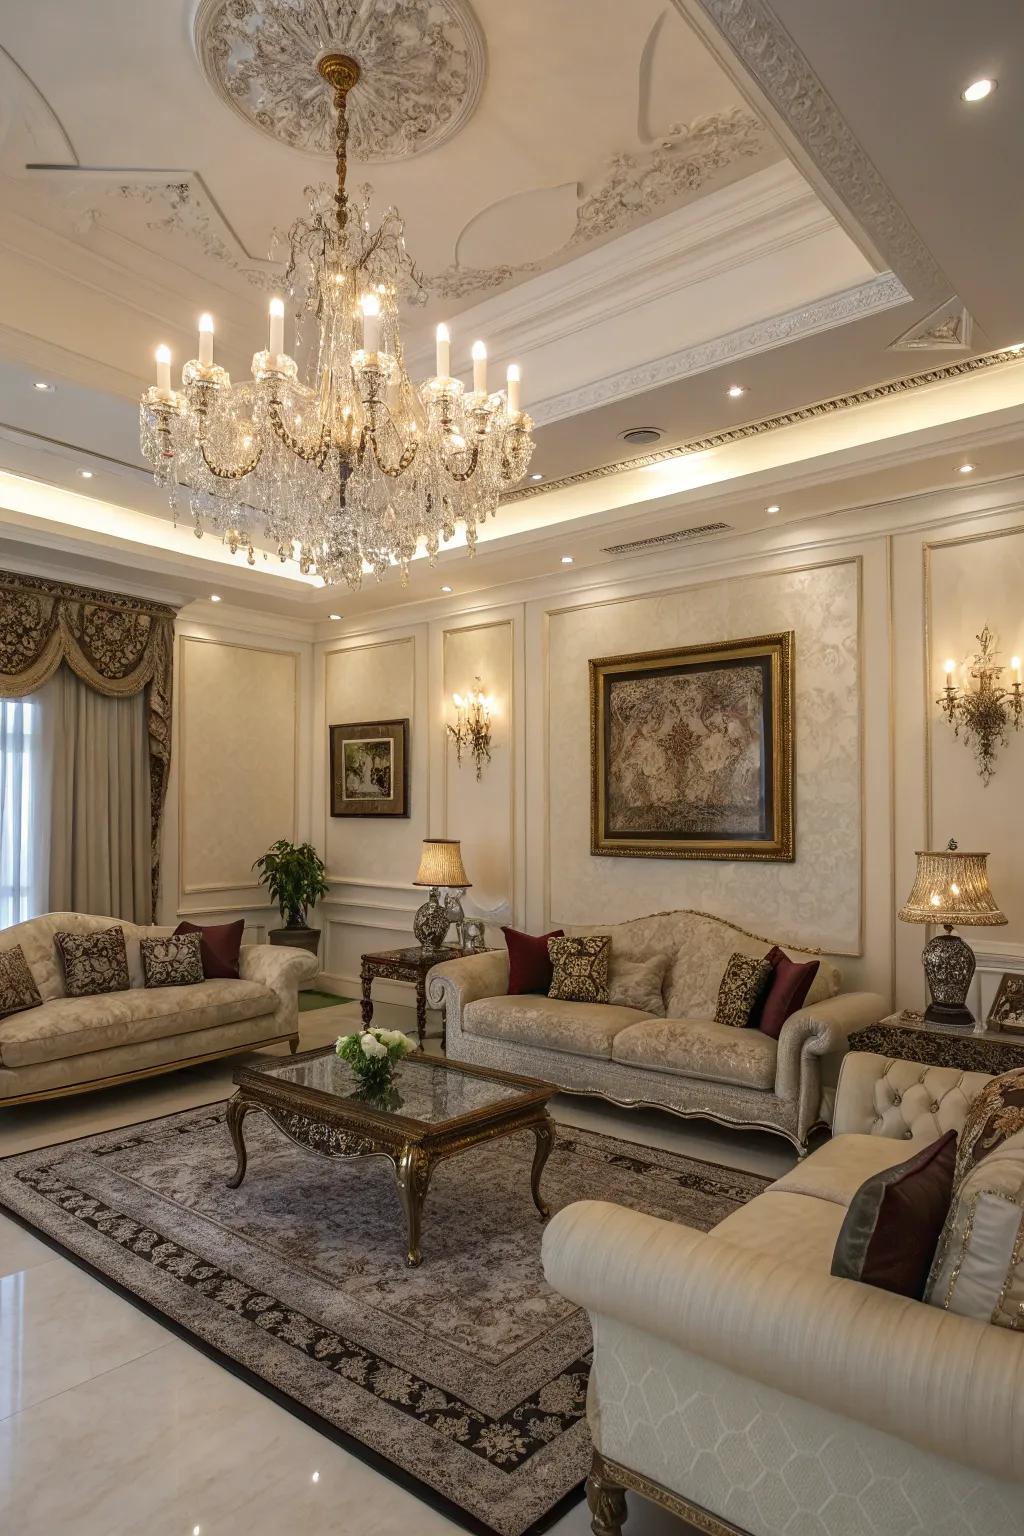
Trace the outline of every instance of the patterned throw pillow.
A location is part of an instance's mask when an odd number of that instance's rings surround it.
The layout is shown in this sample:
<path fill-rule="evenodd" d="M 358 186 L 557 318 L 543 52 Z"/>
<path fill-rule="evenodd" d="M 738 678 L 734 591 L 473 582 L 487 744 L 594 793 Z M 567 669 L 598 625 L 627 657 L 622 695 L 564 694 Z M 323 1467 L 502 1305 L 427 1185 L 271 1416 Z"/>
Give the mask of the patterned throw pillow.
<path fill-rule="evenodd" d="M 202 983 L 204 978 L 200 932 L 194 932 L 164 937 L 143 938 L 140 943 L 146 988 L 181 986 Z"/>
<path fill-rule="evenodd" d="M 714 1022 L 738 1028 L 745 1028 L 749 1022 L 752 1011 L 772 979 L 775 971 L 767 958 L 759 958 L 737 952 L 731 955 L 720 984 Z"/>
<path fill-rule="evenodd" d="M 953 1192 L 958 1196 L 963 1182 L 970 1171 L 1008 1138 L 1024 1130 L 1024 1068 L 1017 1068 L 991 1079 L 970 1106 L 959 1137 Z"/>
<path fill-rule="evenodd" d="M 42 999 L 21 946 L 16 945 L 0 954 L 0 1018 L 41 1005 Z"/>
<path fill-rule="evenodd" d="M 587 936 L 554 938 L 548 940 L 548 949 L 553 968 L 553 976 L 548 995 L 551 999 L 606 1004 L 609 998 L 608 977 L 611 942 L 609 935 L 591 935 Z"/>
<path fill-rule="evenodd" d="M 1009 1135 L 972 1166 L 957 1188 L 939 1240 L 924 1296 L 925 1302 L 958 1314 L 1014 1330 L 1024 1330 L 1024 1132 Z"/>
<path fill-rule="evenodd" d="M 123 928 L 116 925 L 102 931 L 90 933 L 57 932 L 54 936 L 63 967 L 67 995 L 73 997 L 94 995 L 130 989 L 130 981 Z"/>
<path fill-rule="evenodd" d="M 612 1005 L 630 1007 L 661 1017 L 666 1016 L 662 989 L 665 974 L 668 964 L 668 955 L 657 955 L 644 959 L 619 959 L 612 953 L 608 1000 Z"/>

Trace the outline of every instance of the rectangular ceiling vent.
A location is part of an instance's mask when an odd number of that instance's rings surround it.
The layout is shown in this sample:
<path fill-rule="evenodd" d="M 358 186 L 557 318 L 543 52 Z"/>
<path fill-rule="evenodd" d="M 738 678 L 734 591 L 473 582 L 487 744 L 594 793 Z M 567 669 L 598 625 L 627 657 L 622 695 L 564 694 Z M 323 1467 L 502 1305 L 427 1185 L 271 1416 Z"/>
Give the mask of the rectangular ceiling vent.
<path fill-rule="evenodd" d="M 615 556 L 622 556 L 654 550 L 700 538 L 704 538 L 726 532 L 733 531 L 732 526 L 724 522 L 716 522 L 606 547 L 602 552 Z"/>

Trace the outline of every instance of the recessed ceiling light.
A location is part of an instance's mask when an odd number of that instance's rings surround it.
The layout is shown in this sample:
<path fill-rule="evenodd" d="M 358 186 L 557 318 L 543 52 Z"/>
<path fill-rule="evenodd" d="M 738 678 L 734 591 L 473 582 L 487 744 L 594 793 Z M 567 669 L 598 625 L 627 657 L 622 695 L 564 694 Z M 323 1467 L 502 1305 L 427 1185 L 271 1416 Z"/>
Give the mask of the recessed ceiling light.
<path fill-rule="evenodd" d="M 652 427 L 629 429 L 620 434 L 621 439 L 632 446 L 643 446 L 652 444 L 660 440 L 663 434 L 661 430 Z"/>
<path fill-rule="evenodd" d="M 728 397 L 733 398 L 738 398 L 742 396 L 746 393 L 745 387 L 735 384 L 728 388 L 727 393 Z"/>
<path fill-rule="evenodd" d="M 560 562 L 564 565 L 570 565 L 574 563 L 574 557 L 567 555 L 563 555 Z"/>
<path fill-rule="evenodd" d="M 335 613 L 333 612 L 329 614 L 329 619 L 333 621 L 337 621 L 341 620 L 342 616 L 340 613 Z"/>
<path fill-rule="evenodd" d="M 993 79 L 983 77 L 972 82 L 962 91 L 961 95 L 963 100 L 968 103 L 978 102 L 988 97 L 996 88 L 997 82 Z"/>
<path fill-rule="evenodd" d="M 444 594 L 450 594 L 454 589 L 449 585 L 443 585 L 441 588 L 441 592 Z"/>
<path fill-rule="evenodd" d="M 82 478 L 87 480 L 93 478 L 93 471 L 86 469 L 79 469 L 77 473 Z"/>
<path fill-rule="evenodd" d="M 41 392 L 54 392 L 54 385 L 45 381 L 38 380 L 33 383 L 34 390 Z"/>
<path fill-rule="evenodd" d="M 533 473 L 530 478 L 534 481 L 539 481 L 543 479 L 543 473 Z"/>
<path fill-rule="evenodd" d="M 765 510 L 767 514 L 771 515 L 778 514 L 781 510 L 780 504 L 775 504 L 774 503 L 766 506 Z"/>
<path fill-rule="evenodd" d="M 221 599 L 220 595 L 216 594 L 210 594 L 210 601 L 214 603 L 219 603 Z"/>
<path fill-rule="evenodd" d="M 320 1478 L 320 1472 L 316 1469 L 311 1475 L 311 1481 L 314 1483 L 318 1483 Z"/>
<path fill-rule="evenodd" d="M 961 474 L 969 474 L 973 472 L 975 468 L 974 464 L 970 462 L 965 462 L 957 466 L 957 472 Z"/>

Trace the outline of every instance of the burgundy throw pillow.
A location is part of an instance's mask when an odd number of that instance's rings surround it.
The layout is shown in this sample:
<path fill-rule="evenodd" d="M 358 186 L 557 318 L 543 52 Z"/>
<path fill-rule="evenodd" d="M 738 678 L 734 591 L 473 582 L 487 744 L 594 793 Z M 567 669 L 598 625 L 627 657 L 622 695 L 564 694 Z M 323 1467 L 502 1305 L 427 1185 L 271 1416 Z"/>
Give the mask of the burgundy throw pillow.
<path fill-rule="evenodd" d="M 235 922 L 218 925 L 195 925 L 186 920 L 179 923 L 174 934 L 196 933 L 200 935 L 202 963 L 204 979 L 238 978 L 241 941 L 245 924 L 241 918 Z"/>
<path fill-rule="evenodd" d="M 818 960 L 802 963 L 794 962 L 776 945 L 765 957 L 773 967 L 773 974 L 759 1007 L 752 1011 L 749 1025 L 778 1040 L 785 1020 L 802 1007 L 819 968 Z"/>
<path fill-rule="evenodd" d="M 535 936 L 518 931 L 510 927 L 502 927 L 509 955 L 509 976 L 508 995 L 539 994 L 547 995 L 552 982 L 553 965 L 548 953 L 547 939 L 564 937 L 564 930 L 555 930 L 545 935 Z"/>
<path fill-rule="evenodd" d="M 850 1204 L 838 1238 L 831 1267 L 834 1276 L 856 1280 L 903 1296 L 921 1300 L 952 1197 L 957 1135 L 951 1130 L 908 1160 L 869 1178 L 857 1191 Z"/>

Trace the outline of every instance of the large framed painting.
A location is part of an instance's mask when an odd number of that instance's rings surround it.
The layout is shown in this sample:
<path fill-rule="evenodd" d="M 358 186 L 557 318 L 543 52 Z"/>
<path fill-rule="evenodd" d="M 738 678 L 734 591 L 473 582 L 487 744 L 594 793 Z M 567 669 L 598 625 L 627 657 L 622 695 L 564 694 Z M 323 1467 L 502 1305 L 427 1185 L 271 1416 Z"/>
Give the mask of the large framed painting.
<path fill-rule="evenodd" d="M 331 815 L 341 817 L 409 817 L 408 718 L 364 723 L 338 724 L 330 726 L 330 775 Z"/>
<path fill-rule="evenodd" d="M 592 854 L 612 856 L 734 860 L 790 861 L 794 850 L 793 633 L 787 632 L 734 641 L 591 660 Z"/>

